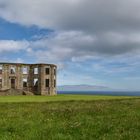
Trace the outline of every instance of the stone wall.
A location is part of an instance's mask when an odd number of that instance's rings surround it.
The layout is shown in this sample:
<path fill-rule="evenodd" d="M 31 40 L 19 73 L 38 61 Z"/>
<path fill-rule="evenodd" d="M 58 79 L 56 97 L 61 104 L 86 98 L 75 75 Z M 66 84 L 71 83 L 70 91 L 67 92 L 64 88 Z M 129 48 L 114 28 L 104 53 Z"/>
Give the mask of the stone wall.
<path fill-rule="evenodd" d="M 56 87 L 56 76 L 57 66 L 52 64 L 30 64 L 4 63 L 0 63 L 0 91 L 7 91 L 12 89 L 19 90 L 25 92 L 30 92 L 36 95 L 55 95 L 57 94 Z"/>

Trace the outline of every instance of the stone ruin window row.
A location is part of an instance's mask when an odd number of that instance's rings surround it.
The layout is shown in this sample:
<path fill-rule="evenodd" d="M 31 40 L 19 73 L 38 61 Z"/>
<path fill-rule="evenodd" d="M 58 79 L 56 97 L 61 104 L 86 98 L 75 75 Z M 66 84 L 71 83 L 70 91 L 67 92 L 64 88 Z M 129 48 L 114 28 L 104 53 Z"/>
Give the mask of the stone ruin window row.
<path fill-rule="evenodd" d="M 10 74 L 15 74 L 16 72 L 16 66 L 11 66 L 10 69 Z M 27 67 L 23 67 L 22 70 L 23 75 L 24 74 L 28 74 L 28 68 Z M 3 67 L 4 66 L 0 65 L 0 74 L 2 74 Z"/>
<path fill-rule="evenodd" d="M 46 68 L 45 69 L 45 74 L 48 75 L 50 74 L 50 68 L 48 67 Z M 35 68 L 34 69 L 34 74 L 38 74 L 39 69 L 37 67 Z M 56 75 L 56 69 L 54 67 L 54 75 Z"/>
<path fill-rule="evenodd" d="M 16 72 L 16 66 L 11 66 L 10 69 L 10 74 L 15 74 Z M 28 82 L 27 78 L 23 78 L 23 87 L 27 87 L 28 86 Z M 22 73 L 24 74 L 28 74 L 28 67 L 24 66 L 26 67 L 22 67 Z M 49 87 L 50 85 L 50 79 L 45 79 L 45 87 Z M 34 87 L 37 87 L 38 85 L 38 80 L 36 77 L 33 82 Z M 45 69 L 45 74 L 48 75 L 50 74 L 50 68 L 48 67 L 46 68 Z M 38 74 L 38 68 L 34 68 L 34 74 Z M 4 66 L 0 65 L 0 74 L 2 74 L 3 67 Z M 2 79 L 0 76 L 0 88 L 2 88 Z M 56 81 L 54 78 L 54 87 L 56 87 Z M 54 67 L 54 76 L 56 74 L 56 70 Z"/>
<path fill-rule="evenodd" d="M 15 74 L 16 72 L 16 67 L 12 66 L 10 68 L 10 74 Z M 2 74 L 3 67 L 4 66 L 0 65 L 0 74 Z"/>
<path fill-rule="evenodd" d="M 23 80 L 23 86 L 25 89 L 28 85 L 28 79 L 27 78 L 23 78 L 22 82 Z M 45 79 L 45 87 L 50 87 L 50 79 Z M 35 78 L 33 82 L 33 86 L 36 87 L 38 87 L 38 78 Z M 2 78 L 0 76 L 0 88 L 2 88 Z M 54 87 L 56 87 L 56 80 L 54 80 Z"/>
<path fill-rule="evenodd" d="M 46 88 L 50 87 L 50 79 L 45 79 L 45 86 Z M 38 86 L 38 79 L 36 79 L 38 78 L 34 79 L 34 85 L 35 87 Z M 54 87 L 56 87 L 56 80 L 54 80 Z"/>
<path fill-rule="evenodd" d="M 11 66 L 10 69 L 10 74 L 15 74 L 16 72 L 16 67 L 15 66 Z M 28 74 L 28 67 L 22 67 L 22 74 Z M 48 68 L 45 68 L 45 74 L 48 75 L 50 74 L 50 68 L 46 67 Z M 34 74 L 38 74 L 38 68 L 36 68 L 38 67 L 34 68 Z M 0 74 L 2 74 L 3 67 L 4 66 L 0 65 Z M 54 75 L 56 75 L 56 70 L 54 67 Z"/>
<path fill-rule="evenodd" d="M 45 79 L 45 87 L 50 87 L 50 79 Z M 38 78 L 35 78 L 33 82 L 33 86 L 36 87 L 38 87 Z M 27 82 L 28 82 L 27 78 L 23 78 L 23 87 L 27 87 Z M 56 87 L 56 80 L 54 80 L 54 87 Z"/>
<path fill-rule="evenodd" d="M 27 78 L 23 78 L 23 86 L 25 89 L 28 85 L 28 79 Z M 35 78 L 33 81 L 33 85 L 34 87 L 38 87 L 38 78 Z"/>

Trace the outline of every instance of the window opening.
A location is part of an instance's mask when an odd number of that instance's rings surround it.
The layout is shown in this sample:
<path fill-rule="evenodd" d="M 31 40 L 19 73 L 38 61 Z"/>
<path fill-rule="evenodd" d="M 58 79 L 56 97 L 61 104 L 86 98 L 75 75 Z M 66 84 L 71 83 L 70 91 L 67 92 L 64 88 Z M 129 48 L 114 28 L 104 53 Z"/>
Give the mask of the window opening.
<path fill-rule="evenodd" d="M 23 78 L 23 87 L 27 87 L 27 78 Z"/>
<path fill-rule="evenodd" d="M 16 68 L 15 67 L 11 67 L 10 72 L 11 74 L 15 74 L 16 70 Z"/>
<path fill-rule="evenodd" d="M 38 74 L 38 68 L 34 68 L 34 74 Z"/>
<path fill-rule="evenodd" d="M 46 68 L 46 70 L 45 68 L 46 74 L 50 74 L 50 68 Z"/>
<path fill-rule="evenodd" d="M 0 74 L 2 74 L 2 65 L 0 65 Z"/>
<path fill-rule="evenodd" d="M 23 67 L 22 71 L 24 75 L 25 74 L 28 74 L 28 70 L 27 67 Z"/>
<path fill-rule="evenodd" d="M 38 85 L 38 79 L 36 77 L 34 80 L 34 87 L 37 87 Z"/>
<path fill-rule="evenodd" d="M 45 83 L 46 87 L 49 87 L 49 79 L 46 79 L 46 85 Z"/>

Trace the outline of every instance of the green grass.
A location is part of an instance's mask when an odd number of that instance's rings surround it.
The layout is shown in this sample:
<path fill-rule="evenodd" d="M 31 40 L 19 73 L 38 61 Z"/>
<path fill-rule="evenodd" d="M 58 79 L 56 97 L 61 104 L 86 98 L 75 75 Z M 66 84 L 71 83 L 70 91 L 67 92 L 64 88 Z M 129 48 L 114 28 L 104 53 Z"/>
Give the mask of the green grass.
<path fill-rule="evenodd" d="M 139 140 L 140 136 L 139 129 L 140 131 L 140 98 L 122 97 L 114 96 L 110 96 L 72 95 L 59 95 L 54 97 L 38 96 L 4 96 L 0 97 L 0 140 L 99 140 Z"/>
<path fill-rule="evenodd" d="M 98 100 L 102 100 L 123 99 L 133 98 L 137 98 L 138 97 L 126 96 L 111 96 L 95 95 L 72 95 L 68 94 L 70 95 L 60 94 L 62 95 L 52 96 L 0 96 L 0 102 L 41 102 L 56 101 L 73 101 L 78 100 L 76 101 L 81 100 L 85 101 Z"/>

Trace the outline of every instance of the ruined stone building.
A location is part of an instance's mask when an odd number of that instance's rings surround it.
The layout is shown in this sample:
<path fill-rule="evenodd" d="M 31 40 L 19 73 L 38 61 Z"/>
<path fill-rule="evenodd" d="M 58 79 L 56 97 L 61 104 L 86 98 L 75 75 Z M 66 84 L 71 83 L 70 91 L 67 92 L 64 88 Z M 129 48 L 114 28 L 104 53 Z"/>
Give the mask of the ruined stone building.
<path fill-rule="evenodd" d="M 36 95 L 53 95 L 57 94 L 56 89 L 56 73 L 57 69 L 56 65 L 50 64 L 30 64 L 12 63 L 0 63 L 0 94 L 3 92 L 9 91 L 13 89 L 15 92 L 16 90 L 25 93 L 32 93 Z"/>

